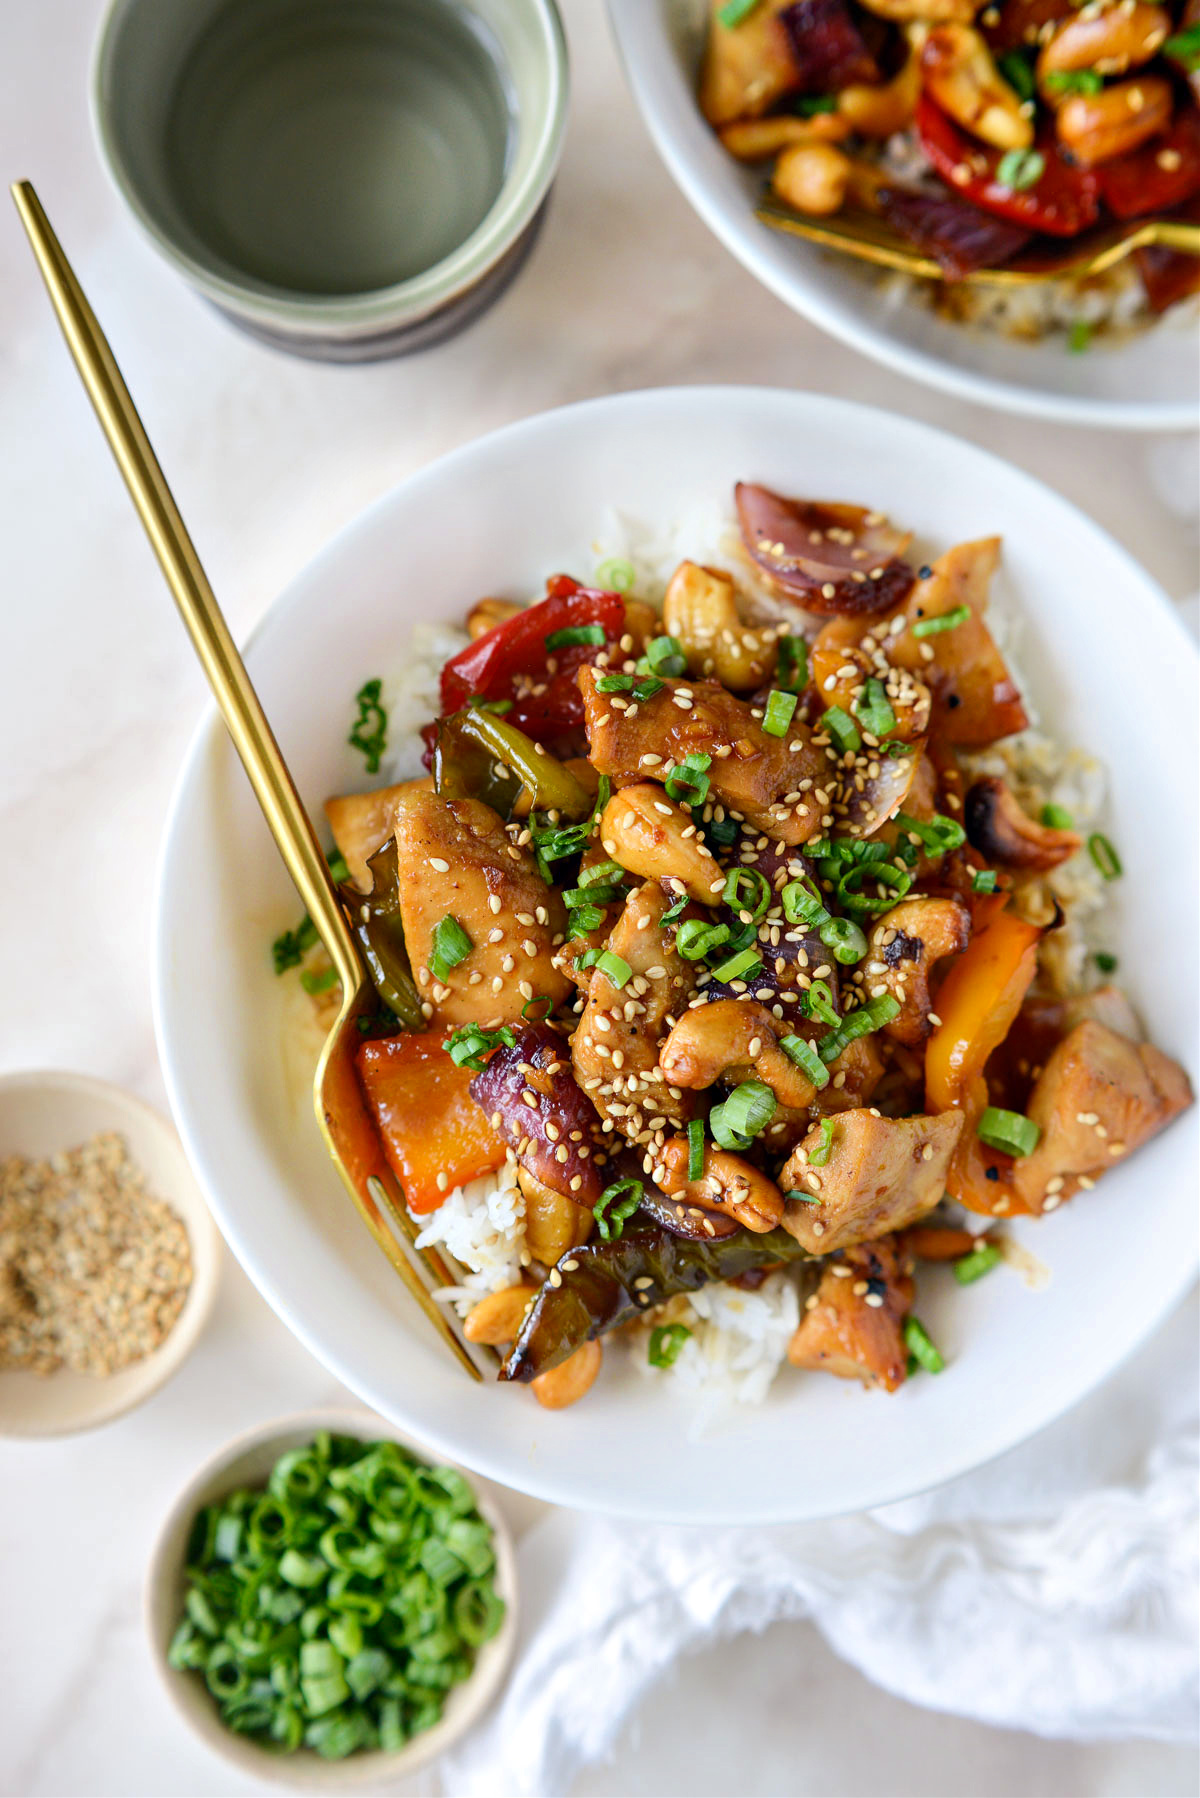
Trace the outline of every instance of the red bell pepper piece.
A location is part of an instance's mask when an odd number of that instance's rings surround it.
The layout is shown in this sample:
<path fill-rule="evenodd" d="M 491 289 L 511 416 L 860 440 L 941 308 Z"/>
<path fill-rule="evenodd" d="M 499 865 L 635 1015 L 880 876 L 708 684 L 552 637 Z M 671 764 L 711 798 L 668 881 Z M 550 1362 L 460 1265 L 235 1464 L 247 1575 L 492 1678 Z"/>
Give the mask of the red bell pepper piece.
<path fill-rule="evenodd" d="M 410 1210 L 419 1214 L 437 1210 L 450 1190 L 503 1165 L 506 1147 L 470 1093 L 472 1070 L 457 1067 L 443 1048 L 443 1030 L 434 1030 L 366 1041 L 358 1051 L 358 1071 L 369 1107 L 377 1124 L 387 1159 L 401 1185 Z M 445 1175 L 445 1186 L 439 1186 L 438 1175 Z"/>
<path fill-rule="evenodd" d="M 489 700 L 511 700 L 509 721 L 538 741 L 583 726 L 583 705 L 576 678 L 579 667 L 595 661 L 603 645 L 587 644 L 547 651 L 546 639 L 562 629 L 599 624 L 604 629 L 606 645 L 617 641 L 625 625 L 625 604 L 619 594 L 584 587 L 567 576 L 553 576 L 547 584 L 547 597 L 496 626 L 463 649 L 446 663 L 440 681 L 443 714 L 460 710 L 472 695 Z"/>
<path fill-rule="evenodd" d="M 987 211 L 1032 231 L 1055 236 L 1074 236 L 1095 222 L 1099 214 L 1099 171 L 1086 170 L 1064 159 L 1050 128 L 1039 136 L 1037 147 L 1046 164 L 1038 181 L 1023 190 L 1010 189 L 995 178 L 1004 153 L 965 134 L 933 101 L 923 94 L 917 105 L 915 121 L 922 150 L 953 192 Z"/>
<path fill-rule="evenodd" d="M 1200 192 L 1200 111 L 1189 102 L 1181 106 L 1167 131 L 1137 149 L 1099 166 L 1096 171 L 1104 203 L 1117 218 L 1124 220 L 1165 212 L 1182 204 Z"/>

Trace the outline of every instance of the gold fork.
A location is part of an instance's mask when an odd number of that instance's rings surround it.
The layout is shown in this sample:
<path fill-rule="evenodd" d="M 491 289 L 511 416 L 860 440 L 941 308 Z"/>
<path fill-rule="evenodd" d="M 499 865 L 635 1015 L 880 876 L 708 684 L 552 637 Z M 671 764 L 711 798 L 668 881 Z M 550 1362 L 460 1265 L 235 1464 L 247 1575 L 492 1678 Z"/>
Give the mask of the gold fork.
<path fill-rule="evenodd" d="M 68 346 L 177 605 L 276 844 L 341 983 L 340 1011 L 323 1047 L 313 1084 L 317 1119 L 332 1160 L 376 1242 L 451 1352 L 476 1380 L 496 1369 L 496 1351 L 468 1343 L 454 1314 L 431 1296 L 437 1288 L 461 1284 L 464 1270 L 442 1251 L 415 1249 L 416 1230 L 382 1148 L 357 1079 L 353 1057 L 362 1040 L 357 1020 L 378 1010 L 378 1002 L 355 941 L 349 929 L 312 826 L 108 344 L 30 183 L 18 182 L 11 190 Z"/>
<path fill-rule="evenodd" d="M 1200 224 L 1178 218 L 1132 221 L 1092 233 L 1060 254 L 1049 249 L 1026 253 L 1005 266 L 976 270 L 964 277 L 964 285 L 1018 286 L 1065 277 L 1080 279 L 1105 273 L 1142 247 L 1161 246 L 1200 256 Z M 874 212 L 860 205 L 836 215 L 822 218 L 803 216 L 768 194 L 758 204 L 755 215 L 767 226 L 878 266 L 925 278 L 944 279 L 943 271 L 933 258 L 925 256 Z"/>

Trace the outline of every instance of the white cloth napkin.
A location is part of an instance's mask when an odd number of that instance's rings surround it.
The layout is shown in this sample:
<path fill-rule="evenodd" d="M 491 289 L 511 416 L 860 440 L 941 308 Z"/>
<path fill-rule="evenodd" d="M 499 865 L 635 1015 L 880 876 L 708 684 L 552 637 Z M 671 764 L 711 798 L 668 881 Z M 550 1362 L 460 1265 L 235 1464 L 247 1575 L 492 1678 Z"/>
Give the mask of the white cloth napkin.
<path fill-rule="evenodd" d="M 1194 1298 L 1099 1392 L 1028 1444 L 933 1493 L 870 1513 L 810 1525 L 718 1531 L 636 1525 L 557 1511 L 531 1530 L 519 1550 L 524 1619 L 516 1669 L 498 1711 L 443 1766 L 444 1788 L 459 1798 L 560 1798 L 584 1765 L 606 1757 L 631 1710 L 676 1657 L 781 1620 L 810 1617 L 839 1654 L 888 1691 L 920 1705 L 1059 1738 L 1188 1740 L 1197 1721 L 1197 1306 Z"/>

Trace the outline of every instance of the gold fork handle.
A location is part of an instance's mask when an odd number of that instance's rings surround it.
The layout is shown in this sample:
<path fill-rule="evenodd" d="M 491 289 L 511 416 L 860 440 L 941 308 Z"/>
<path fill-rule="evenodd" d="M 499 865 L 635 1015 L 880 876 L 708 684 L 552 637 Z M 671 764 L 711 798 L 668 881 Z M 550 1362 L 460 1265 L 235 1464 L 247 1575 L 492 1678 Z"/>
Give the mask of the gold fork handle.
<path fill-rule="evenodd" d="M 316 836 L 109 346 L 30 182 L 17 182 L 11 190 L 69 348 L 182 617 L 279 851 L 346 991 L 353 991 L 364 977 L 359 952 L 342 913 Z"/>

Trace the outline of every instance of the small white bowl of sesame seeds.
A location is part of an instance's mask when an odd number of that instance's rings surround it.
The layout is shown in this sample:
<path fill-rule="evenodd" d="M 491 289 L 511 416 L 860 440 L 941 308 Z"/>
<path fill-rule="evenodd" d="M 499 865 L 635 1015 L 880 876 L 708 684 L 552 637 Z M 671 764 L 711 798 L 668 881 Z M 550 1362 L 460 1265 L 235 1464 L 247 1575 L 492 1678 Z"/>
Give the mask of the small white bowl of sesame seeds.
<path fill-rule="evenodd" d="M 184 1362 L 204 1327 L 215 1295 L 221 1252 L 220 1238 L 172 1126 L 141 1099 L 93 1077 L 56 1070 L 0 1076 L 0 1436 L 53 1437 L 95 1427 L 128 1412 L 160 1387 Z"/>

